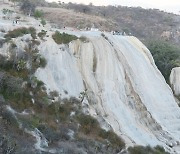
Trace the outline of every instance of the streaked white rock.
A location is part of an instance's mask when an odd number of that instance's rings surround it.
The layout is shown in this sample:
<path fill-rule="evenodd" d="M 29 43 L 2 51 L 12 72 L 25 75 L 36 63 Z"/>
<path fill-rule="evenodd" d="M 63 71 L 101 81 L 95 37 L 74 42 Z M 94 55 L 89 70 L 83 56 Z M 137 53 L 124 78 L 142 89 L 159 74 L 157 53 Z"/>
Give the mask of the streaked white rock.
<path fill-rule="evenodd" d="M 175 100 L 171 89 L 166 83 L 164 78 L 155 65 L 154 61 L 149 51 L 139 40 L 134 37 L 117 36 L 106 34 L 107 39 L 100 36 L 100 33 L 88 32 L 83 33 L 90 40 L 87 44 L 77 40 L 66 46 L 64 51 L 60 51 L 60 45 L 58 45 L 50 38 L 40 46 L 40 52 L 46 58 L 48 62 L 45 69 L 38 69 L 36 76 L 45 83 L 49 90 L 56 90 L 61 93 L 61 97 L 67 97 L 67 95 L 62 95 L 65 89 L 68 93 L 68 97 L 77 97 L 78 98 L 81 92 L 87 88 L 87 95 L 89 103 L 89 113 L 97 118 L 103 117 L 105 121 L 117 134 L 123 138 L 128 146 L 134 144 L 154 146 L 160 144 L 173 153 L 173 149 L 168 146 L 174 143 L 180 141 L 180 110 Z"/>
<path fill-rule="evenodd" d="M 180 67 L 175 67 L 177 68 L 173 68 L 170 75 L 170 83 L 175 95 L 178 95 L 176 96 L 180 95 Z"/>

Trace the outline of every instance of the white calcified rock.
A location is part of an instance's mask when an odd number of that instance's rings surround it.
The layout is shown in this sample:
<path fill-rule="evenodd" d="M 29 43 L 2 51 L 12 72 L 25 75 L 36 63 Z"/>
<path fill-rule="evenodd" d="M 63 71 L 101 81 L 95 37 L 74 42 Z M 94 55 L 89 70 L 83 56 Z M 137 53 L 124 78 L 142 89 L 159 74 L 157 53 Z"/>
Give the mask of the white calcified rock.
<path fill-rule="evenodd" d="M 178 96 L 179 94 L 180 96 L 180 67 L 175 67 L 177 68 L 173 68 L 170 75 L 170 83 L 174 92 L 174 94 Z"/>
<path fill-rule="evenodd" d="M 100 36 L 100 33 L 90 32 L 85 32 L 84 35 L 90 40 L 87 44 L 77 40 L 66 46 L 64 51 L 60 50 L 60 45 L 58 45 L 50 38 L 40 46 L 40 52 L 47 60 L 47 65 L 45 69 L 38 69 L 36 76 L 45 83 L 49 90 L 57 90 L 61 95 L 61 97 L 67 97 L 63 92 L 65 89 L 68 93 L 68 97 L 75 97 L 79 97 L 80 93 L 86 89 L 89 102 L 89 112 L 96 117 L 103 117 L 107 124 L 120 136 L 124 139 L 127 145 L 139 144 L 140 145 L 149 145 L 154 146 L 160 144 L 173 153 L 179 152 L 180 147 L 174 143 L 180 142 L 180 110 L 174 98 L 172 91 L 155 65 L 152 57 L 149 51 L 139 40 L 134 37 L 117 36 L 106 34 L 106 39 Z M 172 144 L 175 148 L 170 148 Z"/>

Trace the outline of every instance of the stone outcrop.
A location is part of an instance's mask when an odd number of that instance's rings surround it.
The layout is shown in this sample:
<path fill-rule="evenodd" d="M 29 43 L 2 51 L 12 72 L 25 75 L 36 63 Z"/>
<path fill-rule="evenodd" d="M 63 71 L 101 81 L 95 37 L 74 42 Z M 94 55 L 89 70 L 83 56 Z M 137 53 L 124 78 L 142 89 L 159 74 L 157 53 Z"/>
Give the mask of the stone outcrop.
<path fill-rule="evenodd" d="M 180 95 L 180 67 L 175 67 L 177 68 L 173 68 L 170 75 L 170 83 L 175 95 L 178 96 Z"/>

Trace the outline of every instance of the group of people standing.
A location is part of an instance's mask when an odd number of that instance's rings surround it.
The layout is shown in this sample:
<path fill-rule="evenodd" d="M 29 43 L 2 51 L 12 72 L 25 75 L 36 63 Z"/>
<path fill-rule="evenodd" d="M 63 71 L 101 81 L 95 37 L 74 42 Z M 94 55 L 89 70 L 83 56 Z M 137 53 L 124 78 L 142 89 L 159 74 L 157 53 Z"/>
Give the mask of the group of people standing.
<path fill-rule="evenodd" d="M 18 20 L 16 19 L 14 20 L 13 21 L 13 25 L 14 25 L 18 24 Z"/>

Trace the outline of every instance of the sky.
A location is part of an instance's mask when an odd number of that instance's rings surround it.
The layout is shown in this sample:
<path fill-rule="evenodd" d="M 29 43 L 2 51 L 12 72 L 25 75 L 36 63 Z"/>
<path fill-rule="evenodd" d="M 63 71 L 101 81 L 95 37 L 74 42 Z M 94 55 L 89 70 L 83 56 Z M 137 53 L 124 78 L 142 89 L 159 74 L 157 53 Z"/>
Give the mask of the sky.
<path fill-rule="evenodd" d="M 137 7 L 139 6 L 145 8 L 154 8 L 166 11 L 167 12 L 174 12 L 172 13 L 180 14 L 180 0 L 60 0 L 61 1 L 66 3 L 71 2 L 79 3 L 88 4 L 91 2 L 94 4 L 92 5 L 116 5 L 129 6 L 133 6 Z M 54 1 L 58 2 L 59 0 L 45 0 L 50 2 Z"/>

